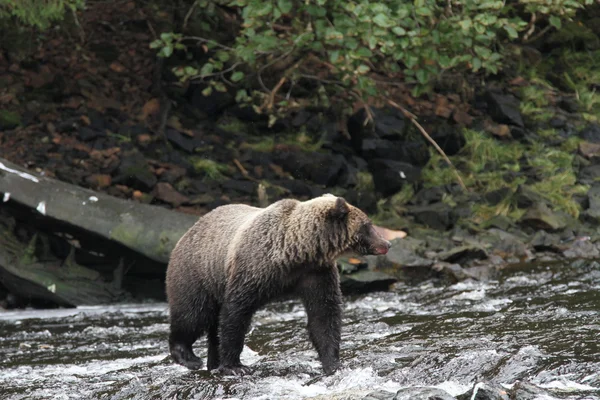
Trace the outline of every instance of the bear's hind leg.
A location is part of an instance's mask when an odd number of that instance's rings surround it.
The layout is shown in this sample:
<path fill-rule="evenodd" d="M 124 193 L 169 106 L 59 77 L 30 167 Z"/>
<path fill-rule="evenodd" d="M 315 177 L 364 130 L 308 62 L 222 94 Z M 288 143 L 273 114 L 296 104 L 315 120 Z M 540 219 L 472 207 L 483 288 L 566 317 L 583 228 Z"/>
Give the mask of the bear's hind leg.
<path fill-rule="evenodd" d="M 203 364 L 201 359 L 194 354 L 192 347 L 193 343 L 204 333 L 201 322 L 202 314 L 201 309 L 196 309 L 190 304 L 182 306 L 171 306 L 170 315 L 170 327 L 169 343 L 170 353 L 175 362 L 188 368 L 194 370 L 202 368 Z"/>
<path fill-rule="evenodd" d="M 218 368 L 220 363 L 219 351 L 219 347 L 220 343 L 218 333 L 218 321 L 216 321 L 208 328 L 207 333 L 208 350 L 207 361 L 207 369 L 210 371 Z"/>

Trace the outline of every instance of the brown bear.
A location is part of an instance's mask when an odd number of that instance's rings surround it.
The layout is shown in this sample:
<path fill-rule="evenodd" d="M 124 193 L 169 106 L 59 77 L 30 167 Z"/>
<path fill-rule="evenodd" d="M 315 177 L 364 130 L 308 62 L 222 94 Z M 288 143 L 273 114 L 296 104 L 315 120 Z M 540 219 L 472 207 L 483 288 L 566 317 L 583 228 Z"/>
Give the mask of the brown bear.
<path fill-rule="evenodd" d="M 264 209 L 240 204 L 220 206 L 200 218 L 178 242 L 171 255 L 166 278 L 166 289 L 170 312 L 170 328 L 169 345 L 171 355 L 176 362 L 191 369 L 202 368 L 202 361 L 193 353 L 192 344 L 206 332 L 208 345 L 207 370 L 217 369 L 224 374 L 243 374 L 250 371 L 240 363 L 240 356 L 253 314 L 266 303 L 284 295 L 298 295 L 304 304 L 308 319 L 307 327 L 310 339 L 316 349 L 324 371 L 328 375 L 334 373 L 339 365 L 339 350 L 341 334 L 341 308 L 342 298 L 335 259 L 343 253 L 354 252 L 364 255 L 386 254 L 391 244 L 378 234 L 365 214 L 341 198 L 328 194 L 303 202 L 290 199 L 279 200 Z"/>

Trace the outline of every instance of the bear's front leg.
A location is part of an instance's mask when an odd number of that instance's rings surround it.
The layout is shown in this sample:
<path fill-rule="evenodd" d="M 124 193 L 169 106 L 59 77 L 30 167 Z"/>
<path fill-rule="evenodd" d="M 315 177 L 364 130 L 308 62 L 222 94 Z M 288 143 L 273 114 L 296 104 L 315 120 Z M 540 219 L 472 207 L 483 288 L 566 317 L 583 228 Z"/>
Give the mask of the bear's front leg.
<path fill-rule="evenodd" d="M 302 278 L 300 284 L 300 294 L 307 313 L 309 336 L 318 353 L 325 374 L 331 375 L 339 368 L 339 352 L 341 337 L 341 325 L 342 299 L 337 268 L 334 264 L 326 270 L 310 272 Z"/>
<path fill-rule="evenodd" d="M 249 373 L 252 369 L 241 364 L 240 357 L 243 348 L 245 336 L 249 328 L 253 314 L 255 313 L 258 307 L 255 299 L 250 296 L 232 293 L 228 295 L 221 311 L 219 328 L 220 346 L 220 365 L 218 369 L 222 373 L 228 375 L 243 375 Z"/>

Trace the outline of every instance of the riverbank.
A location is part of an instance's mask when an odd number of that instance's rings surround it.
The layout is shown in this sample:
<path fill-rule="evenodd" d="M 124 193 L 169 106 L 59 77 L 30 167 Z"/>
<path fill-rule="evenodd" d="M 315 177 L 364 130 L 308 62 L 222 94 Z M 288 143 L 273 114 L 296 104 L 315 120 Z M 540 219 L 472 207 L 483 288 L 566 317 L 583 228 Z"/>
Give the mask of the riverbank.
<path fill-rule="evenodd" d="M 599 257 L 600 171 L 600 96 L 596 93 L 600 67 L 600 51 L 592 13 L 581 27 L 550 34 L 536 42 L 513 48 L 509 61 L 515 68 L 485 79 L 461 79 L 460 87 L 439 83 L 433 92 L 415 99 L 402 81 L 392 104 L 370 104 L 374 122 L 364 124 L 369 115 L 359 103 L 349 121 L 337 121 L 330 109 L 302 109 L 271 125 L 266 117 L 238 106 L 231 95 L 217 92 L 205 97 L 201 85 L 178 85 L 167 70 L 161 70 L 149 45 L 154 36 L 142 7 L 91 4 L 82 14 L 79 22 L 94 34 L 81 46 L 79 35 L 65 35 L 64 31 L 51 32 L 31 48 L 16 40 L 0 54 L 0 146 L 2 157 L 35 173 L 116 197 L 197 216 L 223 204 L 240 202 L 261 206 L 289 196 L 303 200 L 331 191 L 363 209 L 381 226 L 406 232 L 408 237 L 398 241 L 387 259 L 358 260 L 355 265 L 386 269 L 404 280 L 413 273 L 458 279 L 486 279 L 495 269 L 516 263 Z M 401 107 L 411 112 L 456 168 L 451 169 Z M 54 256 L 64 260 L 66 252 L 53 250 Z"/>

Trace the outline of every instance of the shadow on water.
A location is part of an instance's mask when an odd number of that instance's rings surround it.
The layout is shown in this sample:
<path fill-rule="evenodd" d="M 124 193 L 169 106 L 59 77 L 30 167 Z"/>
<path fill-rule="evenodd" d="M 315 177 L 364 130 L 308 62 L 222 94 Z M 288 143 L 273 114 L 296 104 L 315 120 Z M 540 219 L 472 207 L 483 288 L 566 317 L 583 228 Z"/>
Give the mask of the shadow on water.
<path fill-rule="evenodd" d="M 527 380 L 550 391 L 559 399 L 600 399 L 600 264 L 593 262 L 575 262 L 569 265 L 543 265 L 507 270 L 494 281 L 459 283 L 443 288 L 427 281 L 417 286 L 397 285 L 393 291 L 346 298 L 342 349 L 343 369 L 325 378 L 305 332 L 305 314 L 300 302 L 292 301 L 272 304 L 256 315 L 242 357 L 244 363 L 254 365 L 253 375 L 244 378 L 215 376 L 206 371 L 192 372 L 170 362 L 167 347 L 167 307 L 164 303 L 34 311 L 0 312 L 0 399 L 49 399 L 93 398 L 100 399 L 226 398 L 271 399 L 276 398 L 297 399 L 310 397 L 355 399 L 377 389 L 397 390 L 403 387 L 423 385 L 439 387 L 454 395 L 464 393 L 480 378 L 509 386 L 518 380 Z M 205 357 L 205 342 L 202 338 L 195 346 L 198 355 Z"/>

